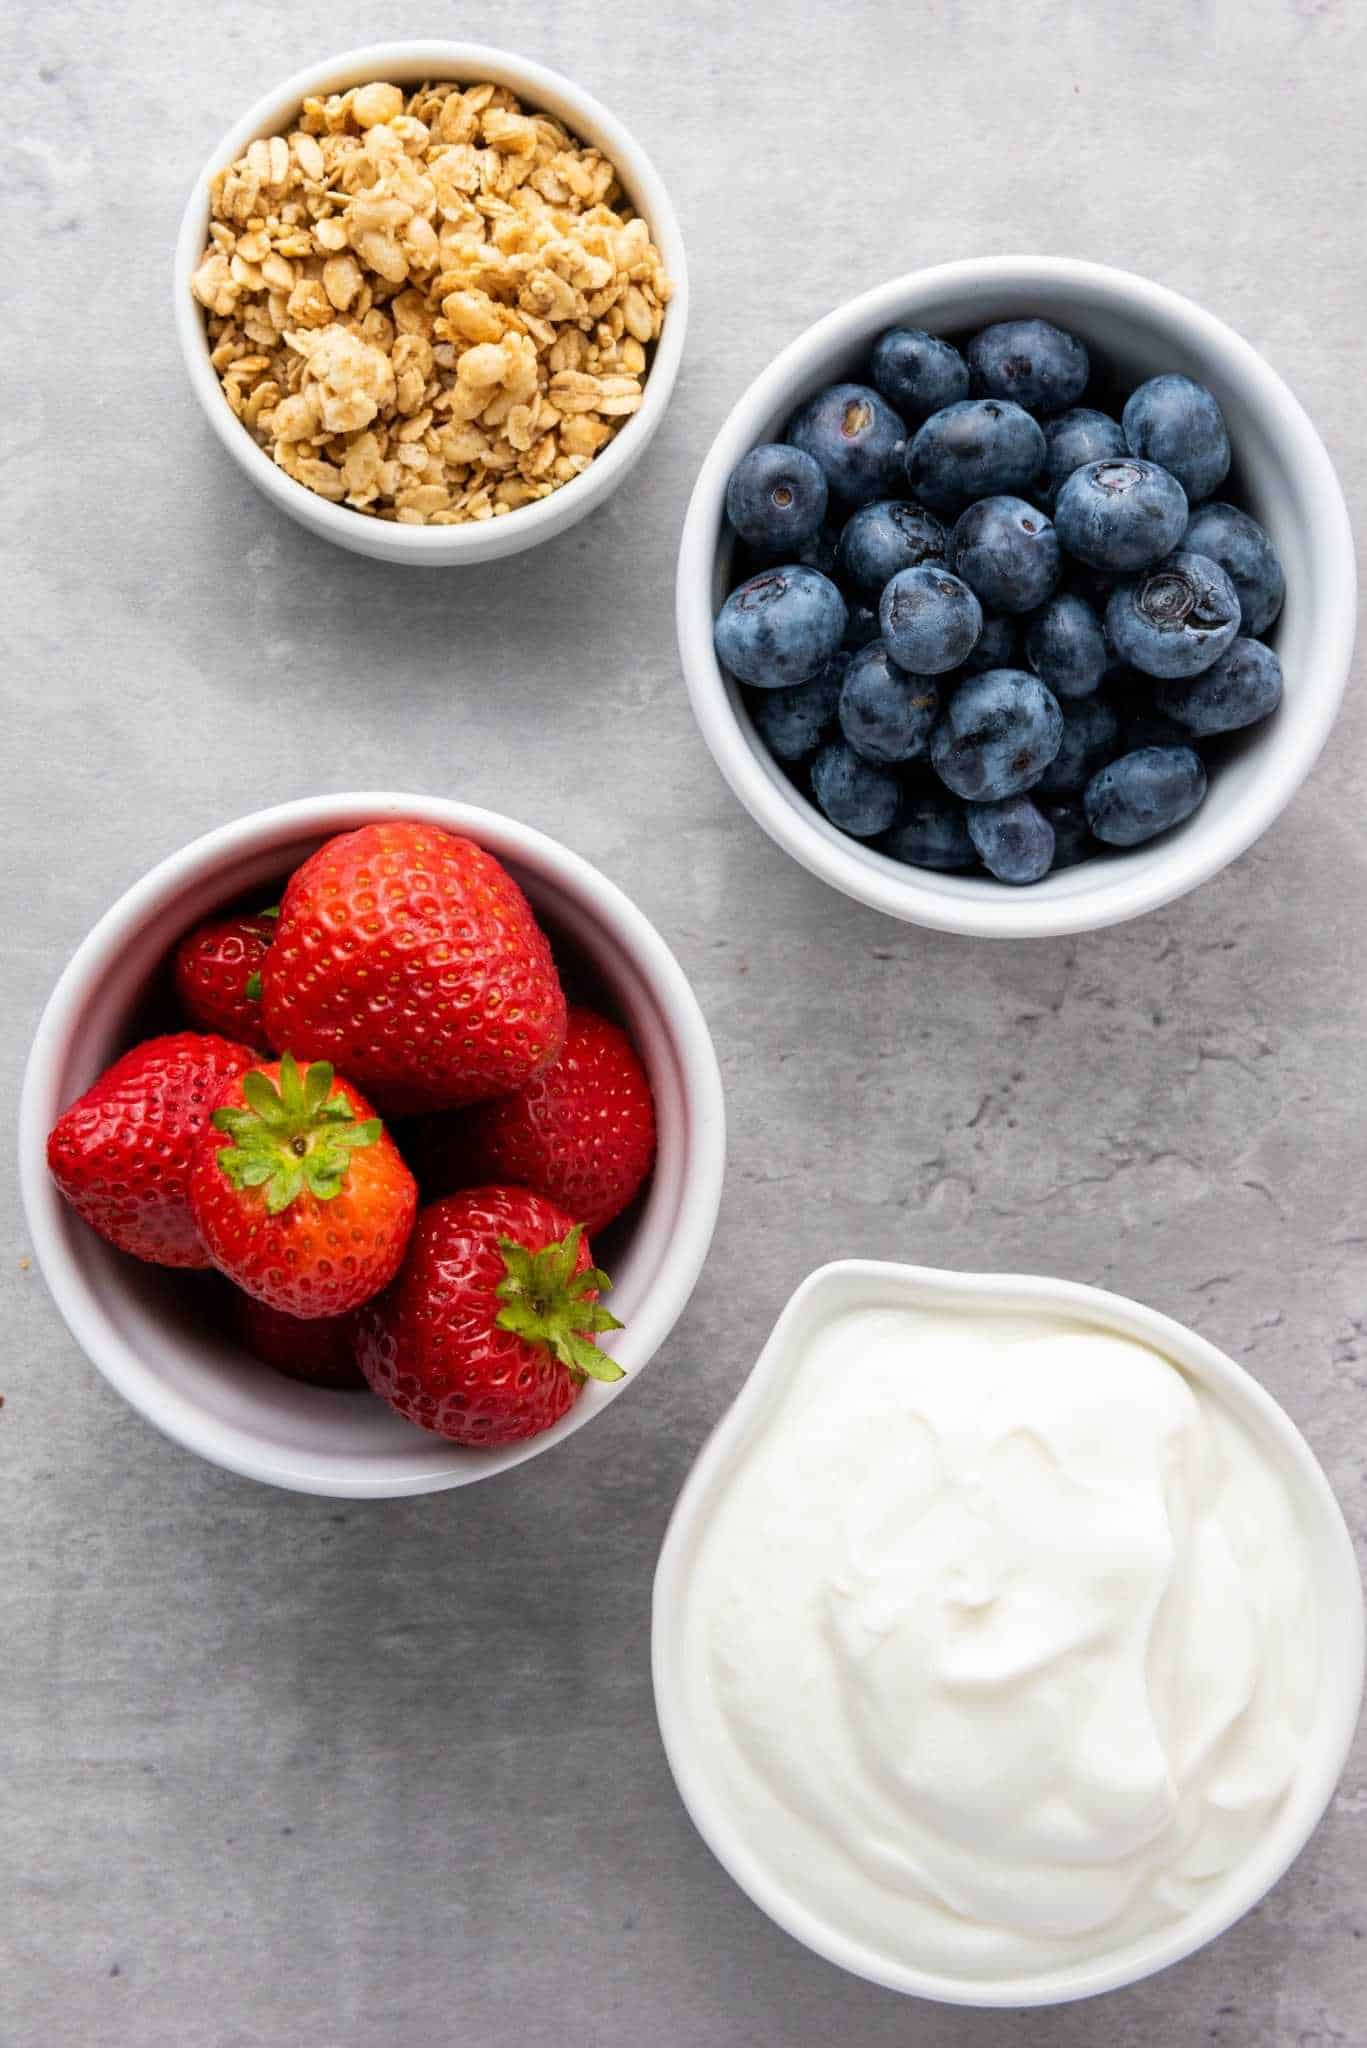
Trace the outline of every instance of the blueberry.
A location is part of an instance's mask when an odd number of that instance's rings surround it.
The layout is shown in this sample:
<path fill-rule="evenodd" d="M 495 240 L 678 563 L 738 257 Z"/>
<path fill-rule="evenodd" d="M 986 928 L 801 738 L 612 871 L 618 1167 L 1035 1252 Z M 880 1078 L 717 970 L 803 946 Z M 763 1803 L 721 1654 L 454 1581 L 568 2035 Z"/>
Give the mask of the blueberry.
<path fill-rule="evenodd" d="M 817 756 L 811 771 L 812 788 L 818 804 L 829 821 L 855 838 L 872 838 L 887 830 L 896 815 L 900 799 L 900 786 L 894 774 L 863 759 L 847 744 L 838 740 L 825 746 Z"/>
<path fill-rule="evenodd" d="M 970 399 L 951 404 L 934 413 L 919 428 L 909 444 L 906 459 L 907 478 L 913 494 L 937 513 L 955 516 L 970 502 L 988 495 L 1025 492 L 1043 467 L 1045 449 L 1043 431 L 1030 414 L 1008 400 Z"/>
<path fill-rule="evenodd" d="M 1238 594 L 1241 608 L 1241 632 L 1249 637 L 1264 634 L 1280 614 L 1285 594 L 1285 579 L 1279 556 L 1268 534 L 1249 514 L 1227 503 L 1212 502 L 1200 505 L 1192 514 L 1180 546 L 1217 562 L 1229 576 Z"/>
<path fill-rule="evenodd" d="M 906 864 L 943 872 L 963 871 L 976 865 L 976 852 L 968 834 L 964 807 L 942 792 L 919 792 L 905 797 L 897 823 L 881 842 L 881 849 L 891 857 Z"/>
<path fill-rule="evenodd" d="M 1039 881 L 1050 869 L 1056 848 L 1053 826 L 1027 795 L 1017 795 L 997 801 L 967 805 L 967 831 L 984 865 L 998 880 L 1017 886 Z"/>
<path fill-rule="evenodd" d="M 1276 653 L 1260 641 L 1238 636 L 1223 655 L 1192 682 L 1168 681 L 1160 684 L 1155 696 L 1159 710 L 1190 734 L 1199 737 L 1237 730 L 1260 722 L 1276 709 L 1282 694 L 1282 668 Z"/>
<path fill-rule="evenodd" d="M 931 560 L 944 560 L 948 538 L 940 521 L 919 506 L 905 501 L 881 500 L 861 507 L 850 516 L 840 535 L 836 553 L 838 572 L 860 597 L 875 605 L 885 584 L 900 570 Z"/>
<path fill-rule="evenodd" d="M 1110 664 L 1101 618 L 1084 597 L 1071 592 L 1056 595 L 1029 621 L 1025 636 L 1025 650 L 1028 663 L 1059 699 L 1085 698 L 1097 689 Z"/>
<path fill-rule="evenodd" d="M 1084 810 L 1092 835 L 1108 844 L 1129 847 L 1141 844 L 1188 818 L 1198 807 L 1206 794 L 1207 774 L 1198 754 L 1189 746 L 1147 746 L 1121 756 L 1097 772 L 1084 791 Z"/>
<path fill-rule="evenodd" d="M 1187 500 L 1177 479 L 1155 464 L 1130 457 L 1101 459 L 1076 469 L 1058 489 L 1053 515 L 1060 542 L 1068 552 L 1093 568 L 1109 571 L 1135 571 L 1159 560 L 1178 544 L 1187 520 Z"/>
<path fill-rule="evenodd" d="M 811 456 L 787 444 L 765 443 L 750 450 L 733 469 L 726 489 L 726 513 L 735 531 L 754 547 L 792 559 L 794 550 L 818 532 L 825 514 L 828 494 L 824 474 Z"/>
<path fill-rule="evenodd" d="M 1042 423 L 1046 444 L 1045 469 L 1037 492 L 1046 505 L 1052 501 L 1062 483 L 1075 469 L 1102 459 L 1125 455 L 1128 451 L 1123 430 L 1119 422 L 1105 413 L 1089 408 L 1073 408 Z"/>
<path fill-rule="evenodd" d="M 1080 792 L 1099 768 L 1121 751 L 1119 719 L 1111 705 L 1099 697 L 1093 696 L 1060 705 L 1065 725 L 1060 749 L 1034 788 L 1038 796 L 1051 798 Z"/>
<path fill-rule="evenodd" d="M 934 679 L 909 674 L 892 661 L 882 641 L 874 641 L 853 658 L 847 671 L 839 702 L 839 721 L 845 740 L 863 758 L 883 766 L 910 761 L 923 753 L 940 708 L 940 694 Z"/>
<path fill-rule="evenodd" d="M 1118 586 L 1106 606 L 1106 632 L 1119 659 L 1146 674 L 1166 679 L 1193 676 L 1213 665 L 1238 633 L 1240 610 L 1236 589 L 1222 568 L 1208 558 L 1180 549 L 1140 576 Z"/>
<path fill-rule="evenodd" d="M 980 500 L 962 512 L 950 535 L 948 560 L 954 571 L 975 591 L 983 606 L 1016 615 L 1034 609 L 1050 597 L 1060 578 L 1061 558 L 1057 535 L 1048 517 L 1035 506 L 1016 496 L 994 496 Z"/>
<path fill-rule="evenodd" d="M 960 353 L 950 344 L 921 330 L 894 327 L 884 332 L 874 343 L 870 366 L 871 382 L 907 422 L 918 422 L 930 414 L 969 395 L 969 371 Z"/>
<path fill-rule="evenodd" d="M 819 572 L 798 564 L 764 571 L 745 582 L 728 596 L 716 621 L 714 639 L 718 660 L 742 681 L 761 688 L 778 688 L 809 680 L 820 673 L 840 644 L 847 618 L 846 604 L 835 585 Z"/>
<path fill-rule="evenodd" d="M 1017 638 L 1017 619 L 1004 614 L 985 614 L 981 633 L 963 666 L 970 672 L 982 672 L 988 669 L 1014 667 Z"/>
<path fill-rule="evenodd" d="M 1052 867 L 1054 872 L 1077 864 L 1098 851 L 1087 824 L 1084 803 L 1079 795 L 1041 802 L 1040 808 L 1054 830 L 1055 843 Z"/>
<path fill-rule="evenodd" d="M 1053 413 L 1075 404 L 1087 386 L 1090 370 L 1088 350 L 1078 338 L 1039 318 L 1015 319 L 989 326 L 974 337 L 966 351 L 974 393 L 1013 401 L 1029 411 Z"/>
<path fill-rule="evenodd" d="M 888 495 L 893 450 L 907 437 L 903 421 L 877 391 L 862 385 L 842 382 L 819 392 L 799 410 L 789 425 L 788 439 L 815 459 L 823 471 L 831 494 L 851 505 L 858 505 Z"/>
<path fill-rule="evenodd" d="M 1230 468 L 1231 452 L 1228 432 L 1218 403 L 1208 389 L 1182 374 L 1164 374 L 1141 384 L 1128 398 L 1121 417 L 1130 453 L 1158 464 L 1179 480 L 1192 506 L 1209 497 L 1224 480 Z"/>
<path fill-rule="evenodd" d="M 1065 724 L 1057 702 L 1037 677 L 1021 670 L 1004 669 L 966 677 L 954 692 L 930 739 L 930 758 L 935 771 L 951 792 L 973 801 L 993 801 L 1028 790 L 1039 780 L 1060 749 Z"/>
<path fill-rule="evenodd" d="M 750 703 L 750 715 L 765 746 L 776 759 L 795 766 L 811 757 L 836 724 L 841 691 L 850 661 L 849 653 L 838 649 L 824 670 L 813 680 L 781 689 L 756 692 Z"/>
<path fill-rule="evenodd" d="M 885 587 L 878 607 L 882 636 L 891 655 L 898 665 L 918 675 L 938 675 L 958 666 L 970 654 L 980 635 L 983 611 L 978 599 L 965 583 L 941 566 L 925 564 L 899 572 Z"/>

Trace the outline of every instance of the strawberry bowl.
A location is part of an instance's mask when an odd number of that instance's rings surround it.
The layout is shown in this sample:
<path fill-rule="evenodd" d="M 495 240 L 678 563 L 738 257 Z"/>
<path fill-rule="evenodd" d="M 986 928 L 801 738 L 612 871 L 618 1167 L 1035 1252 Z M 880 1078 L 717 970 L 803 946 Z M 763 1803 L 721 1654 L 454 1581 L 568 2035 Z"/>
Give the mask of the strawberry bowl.
<path fill-rule="evenodd" d="M 711 1242 L 724 1173 L 724 1113 L 719 1070 L 705 1020 L 679 965 L 651 924 L 618 888 L 571 850 L 508 817 L 438 798 L 384 793 L 332 795 L 295 802 L 224 825 L 164 861 L 116 902 L 79 947 L 47 1003 L 27 1064 L 20 1114 L 20 1183 L 34 1251 L 55 1300 L 77 1343 L 128 1402 L 172 1439 L 233 1472 L 292 1490 L 349 1498 L 393 1497 L 467 1485 L 539 1454 L 579 1428 L 633 1382 L 664 1341 L 688 1301 Z M 47 1169 L 44 1143 L 57 1117 L 127 1045 L 155 1028 L 167 960 L 181 935 L 212 911 L 270 889 L 333 835 L 385 819 L 418 821 L 466 836 L 508 866 L 550 937 L 562 972 L 618 1017 L 636 1046 L 654 1096 L 658 1147 L 652 1176 L 637 1202 L 595 1244 L 595 1254 L 613 1275 L 612 1309 L 624 1327 L 603 1341 L 624 1377 L 590 1383 L 568 1413 L 542 1435 L 498 1449 L 470 1450 L 414 1426 L 365 1393 L 336 1392 L 283 1377 L 251 1357 L 218 1312 L 217 1276 L 179 1273 L 127 1258 L 89 1230 L 63 1200 Z"/>

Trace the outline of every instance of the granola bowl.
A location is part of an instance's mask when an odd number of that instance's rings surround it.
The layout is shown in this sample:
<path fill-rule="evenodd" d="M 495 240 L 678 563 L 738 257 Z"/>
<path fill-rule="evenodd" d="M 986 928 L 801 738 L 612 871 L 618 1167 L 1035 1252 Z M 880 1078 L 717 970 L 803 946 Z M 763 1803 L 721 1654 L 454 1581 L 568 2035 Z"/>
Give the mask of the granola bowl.
<path fill-rule="evenodd" d="M 644 453 L 668 406 L 684 344 L 689 292 L 681 230 L 661 179 L 640 145 L 613 115 L 564 76 L 507 52 L 476 44 L 435 41 L 369 45 L 298 72 L 252 107 L 219 142 L 193 186 L 174 257 L 175 319 L 191 384 L 221 444 L 271 502 L 310 531 L 359 554 L 414 566 L 457 566 L 516 553 L 567 529 L 604 501 Z"/>
<path fill-rule="evenodd" d="M 740 397 L 705 459 L 686 516 L 677 567 L 677 624 L 683 672 L 698 723 L 723 776 L 759 825 L 794 859 L 843 894 L 902 921 L 972 937 L 1047 938 L 1110 926 L 1156 909 L 1198 886 L 1243 854 L 1274 821 L 1307 776 L 1331 731 L 1347 682 L 1357 621 L 1354 543 L 1343 494 L 1324 444 L 1289 388 L 1248 342 L 1195 303 L 1143 277 L 1087 262 L 1051 257 L 996 256 L 954 262 L 889 281 L 832 312 L 789 345 Z M 766 750 L 745 707 L 744 693 L 714 653 L 713 622 L 727 589 L 732 545 L 724 504 L 729 473 L 746 450 L 781 433 L 798 406 L 835 378 L 858 375 L 876 335 L 900 324 L 953 338 L 998 320 L 1039 315 L 1077 333 L 1128 382 L 1166 368 L 1204 382 L 1220 401 L 1237 457 L 1238 499 L 1270 533 L 1286 569 L 1286 600 L 1271 637 L 1288 682 L 1276 714 L 1232 739 L 1196 815 L 1145 844 L 1055 871 L 1025 889 L 980 873 L 932 873 L 837 831 Z"/>
<path fill-rule="evenodd" d="M 33 1247 L 57 1307 L 85 1353 L 129 1404 L 176 1442 L 232 1472 L 286 1489 L 349 1498 L 393 1497 L 461 1487 L 489 1478 L 557 1446 L 635 1384 L 683 1311 L 706 1258 L 721 1198 L 725 1145 L 721 1079 L 708 1028 L 688 981 L 659 933 L 622 891 L 575 852 L 511 818 L 434 797 L 383 793 L 319 796 L 257 813 L 221 827 L 164 860 L 106 911 L 63 972 L 40 1021 L 26 1070 L 20 1113 L 20 1179 Z M 649 1076 L 656 1109 L 657 1145 L 653 1175 L 631 1207 L 595 1239 L 594 1250 L 614 1277 L 613 1306 L 624 1327 L 606 1341 L 625 1376 L 612 1383 L 591 1382 L 562 1420 L 540 1435 L 498 1450 L 471 1450 L 415 1426 L 365 1392 L 336 1392 L 285 1377 L 253 1359 L 231 1330 L 215 1275 L 171 1271 L 126 1257 L 88 1229 L 62 1198 L 46 1167 L 46 1136 L 57 1117 L 128 1044 L 168 1024 L 158 977 L 176 938 L 212 911 L 281 881 L 327 837 L 385 817 L 416 819 L 474 839 L 510 867 L 550 937 L 567 984 L 616 1015 L 628 1030 Z"/>

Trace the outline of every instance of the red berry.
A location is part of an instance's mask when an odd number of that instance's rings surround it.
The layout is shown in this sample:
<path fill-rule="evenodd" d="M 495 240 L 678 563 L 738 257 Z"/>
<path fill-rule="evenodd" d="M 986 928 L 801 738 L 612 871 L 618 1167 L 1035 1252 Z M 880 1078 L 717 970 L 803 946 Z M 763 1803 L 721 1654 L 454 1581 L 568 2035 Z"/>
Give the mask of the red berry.
<path fill-rule="evenodd" d="M 47 1140 L 47 1162 L 61 1192 L 87 1223 L 117 1248 L 145 1261 L 174 1267 L 205 1268 L 211 1262 L 191 1213 L 187 1183 L 194 1147 L 226 1085 L 254 1061 L 249 1049 L 218 1036 L 183 1032 L 147 1040 L 118 1059 L 58 1120 Z"/>
<path fill-rule="evenodd" d="M 179 942 L 173 958 L 173 976 L 179 999 L 189 1017 L 202 1029 L 221 1033 L 268 1054 L 273 1050 L 265 1034 L 261 997 L 261 970 L 275 932 L 276 912 L 237 914 L 210 920 L 189 931 Z"/>
<path fill-rule="evenodd" d="M 369 1385 L 406 1418 L 455 1442 L 478 1448 L 498 1447 L 540 1434 L 573 1406 L 585 1378 L 617 1379 L 622 1371 L 596 1349 L 595 1333 L 621 1326 L 597 1301 L 610 1284 L 593 1266 L 583 1230 L 552 1203 L 524 1188 L 485 1186 L 448 1197 L 421 1210 L 402 1271 L 392 1288 L 361 1315 L 357 1357 Z"/>
<path fill-rule="evenodd" d="M 356 1313 L 305 1319 L 287 1314 L 243 1292 L 235 1296 L 243 1341 L 256 1358 L 288 1377 L 314 1385 L 342 1389 L 362 1388 L 366 1383 L 356 1361 Z"/>
<path fill-rule="evenodd" d="M 190 1206 L 212 1262 L 244 1291 L 294 1317 L 333 1317 L 356 1307 L 386 1285 L 400 1265 L 416 1211 L 417 1184 L 362 1095 L 320 1061 L 303 1072 L 288 1052 L 278 1063 L 255 1065 L 228 1085 L 195 1147 L 189 1182 Z"/>
<path fill-rule="evenodd" d="M 589 1009 L 572 1007 L 562 1054 L 519 1094 L 483 1104 L 459 1117 L 456 1154 L 467 1181 L 497 1181 L 524 1185 L 548 1197 L 592 1234 L 601 1230 L 631 1202 L 651 1170 L 655 1150 L 655 1121 L 651 1090 L 639 1058 L 624 1031 Z"/>
<path fill-rule="evenodd" d="M 331 1061 L 365 1088 L 389 1115 L 458 1105 L 517 1090 L 557 1056 L 565 1034 L 565 1002 L 549 946 L 520 888 L 498 861 L 469 840 L 421 823 L 398 821 L 368 825 L 328 841 L 292 876 L 283 897 L 277 931 L 263 969 L 263 1005 L 268 1036 L 303 1058 Z"/>

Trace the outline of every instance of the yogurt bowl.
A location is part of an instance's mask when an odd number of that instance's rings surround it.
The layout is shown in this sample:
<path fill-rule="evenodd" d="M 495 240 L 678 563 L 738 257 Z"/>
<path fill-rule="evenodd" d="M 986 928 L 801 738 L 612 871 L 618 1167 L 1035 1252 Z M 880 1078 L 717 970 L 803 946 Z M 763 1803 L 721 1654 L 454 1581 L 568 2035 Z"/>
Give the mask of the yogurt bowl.
<path fill-rule="evenodd" d="M 489 1478 L 563 1442 L 635 1383 L 685 1307 L 706 1255 L 718 1210 L 724 1165 L 724 1112 L 718 1066 L 705 1020 L 681 968 L 651 923 L 614 884 L 571 850 L 513 819 L 441 798 L 383 793 L 318 796 L 248 816 L 209 834 L 162 862 L 105 913 L 63 972 L 40 1022 L 25 1073 L 20 1114 L 21 1187 L 34 1250 L 57 1306 L 83 1350 L 129 1403 L 176 1441 L 239 1474 L 294 1490 L 354 1498 L 406 1495 L 462 1486 Z M 163 1023 L 155 1014 L 160 974 L 178 937 L 211 912 L 276 885 L 325 840 L 375 819 L 414 818 L 473 839 L 509 867 L 549 935 L 560 963 L 622 1020 L 647 1070 L 656 1108 L 657 1162 L 643 1195 L 594 1245 L 615 1280 L 614 1309 L 625 1326 L 609 1343 L 626 1376 L 610 1384 L 590 1382 L 568 1414 L 543 1434 L 496 1451 L 469 1450 L 415 1426 L 366 1393 L 337 1393 L 286 1378 L 252 1359 L 192 1285 L 202 1276 L 177 1274 L 125 1256 L 94 1234 L 64 1202 L 46 1167 L 44 1142 L 55 1119 L 123 1049 Z"/>
<path fill-rule="evenodd" d="M 817 1953 L 878 1984 L 931 1999 L 983 2007 L 1055 2004 L 1116 1988 L 1173 1963 L 1215 1937 L 1255 1904 L 1304 1846 L 1334 1791 L 1355 1727 L 1363 1685 L 1363 1604 L 1351 1542 L 1329 1485 L 1296 1426 L 1248 1374 L 1194 1333 L 1142 1306 L 1073 1282 L 847 1261 L 820 1269 L 801 1286 L 684 1486 L 663 1545 L 654 1588 L 653 1675 L 664 1746 L 686 1809 L 720 1861 L 760 1908 Z"/>

